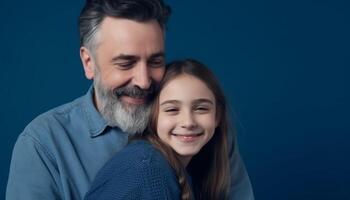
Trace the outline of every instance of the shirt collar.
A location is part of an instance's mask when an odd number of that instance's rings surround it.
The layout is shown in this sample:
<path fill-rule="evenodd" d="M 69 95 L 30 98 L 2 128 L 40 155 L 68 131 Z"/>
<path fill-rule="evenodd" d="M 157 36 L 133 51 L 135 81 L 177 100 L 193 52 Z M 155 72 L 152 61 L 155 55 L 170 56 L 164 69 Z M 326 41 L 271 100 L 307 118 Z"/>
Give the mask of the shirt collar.
<path fill-rule="evenodd" d="M 88 91 L 86 95 L 82 98 L 84 98 L 83 103 L 84 101 L 83 109 L 90 133 L 91 137 L 96 137 L 100 135 L 105 131 L 108 126 L 107 123 L 95 106 L 93 101 L 94 97 L 94 90 L 93 86 L 91 86 Z"/>

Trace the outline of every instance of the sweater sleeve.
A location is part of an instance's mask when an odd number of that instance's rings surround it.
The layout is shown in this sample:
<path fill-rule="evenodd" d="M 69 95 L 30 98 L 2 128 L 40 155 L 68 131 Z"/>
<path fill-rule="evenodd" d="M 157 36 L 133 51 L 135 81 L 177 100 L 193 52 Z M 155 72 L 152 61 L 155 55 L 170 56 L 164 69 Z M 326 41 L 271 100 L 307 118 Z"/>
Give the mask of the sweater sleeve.
<path fill-rule="evenodd" d="M 134 145 L 126 148 L 126 150 L 118 153 L 102 168 L 96 177 L 89 191 L 85 196 L 85 200 L 93 200 L 97 199 L 102 200 L 120 200 L 153 199 L 157 200 L 172 199 L 176 200 L 180 198 L 180 191 L 177 179 L 172 169 L 163 156 L 156 150 L 147 146 Z"/>
<path fill-rule="evenodd" d="M 178 180 L 173 170 L 163 157 L 162 155 L 154 155 L 157 157 L 150 161 L 150 164 L 146 164 L 142 172 L 143 186 L 143 193 L 142 199 L 169 200 L 178 200 L 181 196 L 181 192 L 178 184 Z"/>

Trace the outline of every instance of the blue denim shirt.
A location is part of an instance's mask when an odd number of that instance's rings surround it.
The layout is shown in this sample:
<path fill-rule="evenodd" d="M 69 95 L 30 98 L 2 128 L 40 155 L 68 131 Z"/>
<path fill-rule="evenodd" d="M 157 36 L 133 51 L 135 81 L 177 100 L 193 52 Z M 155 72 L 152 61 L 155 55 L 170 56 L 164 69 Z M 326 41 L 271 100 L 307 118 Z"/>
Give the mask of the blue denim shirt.
<path fill-rule="evenodd" d="M 11 163 L 6 195 L 6 200 L 23 199 L 29 200 L 48 199 L 56 199 L 75 200 L 82 199 L 89 188 L 96 174 L 110 158 L 127 144 L 128 135 L 116 127 L 109 127 L 95 107 L 93 103 L 93 88 L 90 89 L 87 94 L 69 103 L 53 109 L 39 116 L 30 123 L 19 136 L 14 147 Z M 231 162 L 232 186 L 231 191 L 233 199 L 246 200 L 250 200 L 254 199 L 250 182 L 244 166 L 236 148 L 231 155 Z"/>

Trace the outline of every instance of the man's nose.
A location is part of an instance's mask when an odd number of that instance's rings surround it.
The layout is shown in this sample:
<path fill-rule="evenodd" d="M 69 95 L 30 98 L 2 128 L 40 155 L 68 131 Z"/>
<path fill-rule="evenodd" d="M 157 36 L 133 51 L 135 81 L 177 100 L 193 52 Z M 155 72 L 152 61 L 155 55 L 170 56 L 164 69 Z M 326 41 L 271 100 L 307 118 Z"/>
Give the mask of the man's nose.
<path fill-rule="evenodd" d="M 134 73 L 132 83 L 134 86 L 138 86 L 141 89 L 145 89 L 143 90 L 149 89 L 152 81 L 152 79 L 150 75 L 149 70 L 146 63 L 140 63 L 139 65 L 135 67 L 133 73 Z"/>

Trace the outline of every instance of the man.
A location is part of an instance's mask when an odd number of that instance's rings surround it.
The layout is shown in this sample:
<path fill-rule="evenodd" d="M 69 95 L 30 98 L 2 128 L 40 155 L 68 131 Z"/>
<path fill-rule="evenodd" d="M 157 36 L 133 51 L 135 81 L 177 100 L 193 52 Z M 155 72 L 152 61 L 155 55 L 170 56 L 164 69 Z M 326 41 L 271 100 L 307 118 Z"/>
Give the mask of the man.
<path fill-rule="evenodd" d="M 93 80 L 93 85 L 85 96 L 80 97 L 74 101 L 44 113 L 32 121 L 24 130 L 19 137 L 15 145 L 12 158 L 7 188 L 6 199 L 82 199 L 99 169 L 117 152 L 127 144 L 128 136 L 142 132 L 147 125 L 149 116 L 151 102 L 158 83 L 162 78 L 165 70 L 164 63 L 164 41 L 165 25 L 171 10 L 160 0 L 87 0 L 80 16 L 79 22 L 81 45 L 80 54 L 86 77 Z M 238 153 L 235 149 L 231 153 L 232 170 L 232 198 L 239 199 L 253 199 L 250 182 Z"/>

